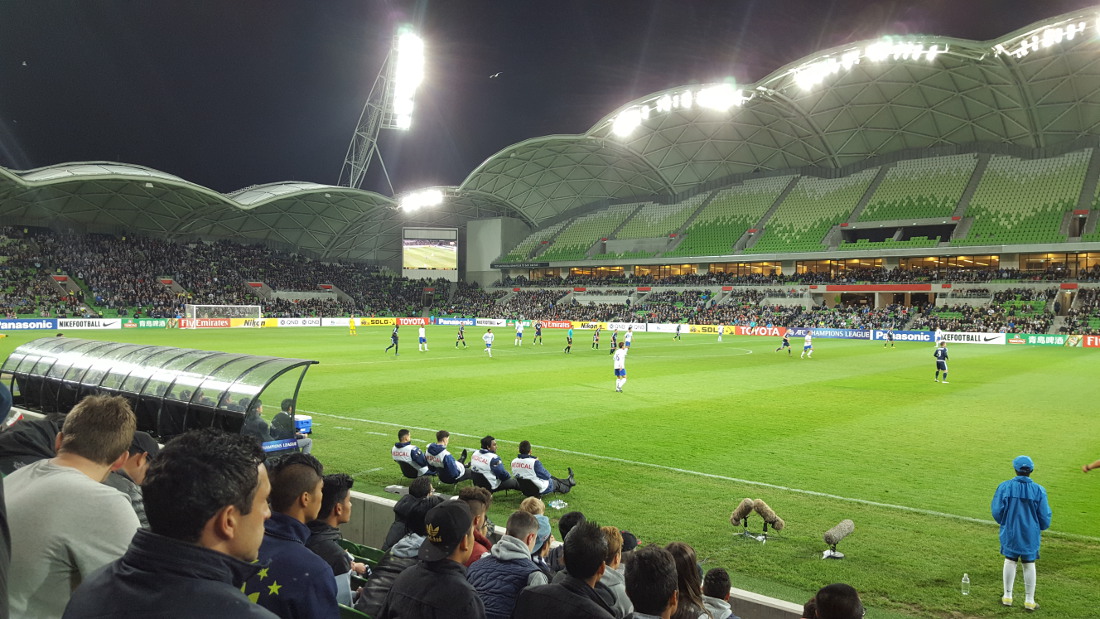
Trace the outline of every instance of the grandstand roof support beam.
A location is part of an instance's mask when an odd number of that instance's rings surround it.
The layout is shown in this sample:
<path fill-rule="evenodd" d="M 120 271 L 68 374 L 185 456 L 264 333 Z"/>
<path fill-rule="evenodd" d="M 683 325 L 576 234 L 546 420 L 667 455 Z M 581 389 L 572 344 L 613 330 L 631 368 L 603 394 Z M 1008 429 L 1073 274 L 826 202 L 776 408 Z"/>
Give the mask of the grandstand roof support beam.
<path fill-rule="evenodd" d="M 779 91 L 772 89 L 761 89 L 772 98 L 785 106 L 805 121 L 807 127 L 817 136 L 821 149 L 826 155 L 833 168 L 841 168 L 842 166 L 839 159 L 830 146 L 823 131 L 819 128 L 811 116 L 807 114 L 791 99 Z"/>
<path fill-rule="evenodd" d="M 1017 64 L 1011 56 L 1004 55 L 1003 63 L 1012 79 L 1023 103 L 1023 110 L 1027 117 L 1031 130 L 1031 137 L 1035 148 L 1045 148 L 1044 132 L 1039 122 L 1036 107 L 1025 79 L 1021 75 Z"/>
<path fill-rule="evenodd" d="M 639 162 L 645 167 L 650 170 L 669 195 L 675 194 L 673 185 L 661 169 L 656 166 L 645 157 L 625 144 L 601 138 L 591 137 L 598 144 L 600 148 L 608 148 L 613 151 L 627 156 L 630 158 Z"/>

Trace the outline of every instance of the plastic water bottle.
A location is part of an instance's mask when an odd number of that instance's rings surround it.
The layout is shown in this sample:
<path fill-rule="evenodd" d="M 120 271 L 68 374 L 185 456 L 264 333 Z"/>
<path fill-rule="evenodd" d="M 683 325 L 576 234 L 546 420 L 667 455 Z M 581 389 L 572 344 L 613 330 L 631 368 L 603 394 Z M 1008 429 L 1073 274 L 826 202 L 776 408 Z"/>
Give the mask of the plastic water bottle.
<path fill-rule="evenodd" d="M 560 510 L 566 507 L 569 504 L 559 498 L 555 500 L 550 502 L 549 506 L 556 510 Z"/>
<path fill-rule="evenodd" d="M 961 593 L 965 596 L 969 595 L 970 591 L 970 580 L 967 573 L 964 573 L 961 582 Z"/>

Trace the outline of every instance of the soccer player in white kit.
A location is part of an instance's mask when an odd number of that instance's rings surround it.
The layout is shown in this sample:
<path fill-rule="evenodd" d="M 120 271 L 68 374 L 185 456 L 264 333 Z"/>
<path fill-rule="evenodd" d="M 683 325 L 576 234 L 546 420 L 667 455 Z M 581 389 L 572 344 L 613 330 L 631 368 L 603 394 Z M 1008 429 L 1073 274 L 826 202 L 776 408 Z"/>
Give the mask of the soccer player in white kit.
<path fill-rule="evenodd" d="M 723 324 L 719 324 L 717 328 L 717 339 L 718 343 L 723 341 L 723 336 L 725 329 L 724 325 Z"/>
<path fill-rule="evenodd" d="M 522 319 L 517 319 L 515 324 L 516 332 L 514 346 L 522 346 L 523 330 L 523 326 Z"/>
<path fill-rule="evenodd" d="M 933 342 L 934 348 L 938 348 L 939 342 L 944 341 L 942 329 L 938 328 L 935 331 Z"/>
<path fill-rule="evenodd" d="M 418 351 L 428 351 L 426 335 L 426 327 L 421 325 L 418 330 Z"/>
<path fill-rule="evenodd" d="M 813 347 L 812 344 L 812 330 L 807 330 L 804 339 L 804 345 L 802 353 L 800 354 L 800 358 L 812 358 Z"/>
<path fill-rule="evenodd" d="M 625 346 L 625 342 L 620 342 L 618 348 L 614 351 L 613 358 L 613 366 L 616 379 L 616 392 L 622 392 L 627 379 L 625 367 L 625 361 L 628 351 Z"/>
<path fill-rule="evenodd" d="M 487 331 L 482 337 L 485 344 L 485 350 L 489 357 L 492 358 L 492 349 L 491 349 L 495 336 L 492 332 L 491 329 L 487 329 Z"/>

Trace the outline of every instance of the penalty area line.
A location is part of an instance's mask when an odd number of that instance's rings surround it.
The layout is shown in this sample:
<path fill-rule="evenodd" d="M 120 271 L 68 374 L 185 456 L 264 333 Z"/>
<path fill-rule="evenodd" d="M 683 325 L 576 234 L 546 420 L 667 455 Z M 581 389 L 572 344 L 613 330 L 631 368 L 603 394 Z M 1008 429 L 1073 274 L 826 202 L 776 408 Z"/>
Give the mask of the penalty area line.
<path fill-rule="evenodd" d="M 695 471 L 687 469 L 565 449 L 542 445 L 532 445 L 540 449 L 549 450 L 581 457 L 655 469 L 698 477 L 749 485 L 809 496 L 830 499 L 857 504 L 986 525 L 998 525 L 995 521 L 926 509 L 843 496 L 829 493 L 790 487 L 759 481 L 742 479 L 718 474 Z M 308 414 L 397 428 L 403 427 L 431 433 L 435 429 L 308 411 L 301 411 Z M 1064 538 L 1095 542 L 1100 542 L 1100 537 L 1072 533 L 1047 530 L 1045 534 Z M 452 431 L 451 436 L 459 436 L 474 439 L 481 437 Z M 497 438 L 498 442 L 518 444 L 518 442 Z"/>

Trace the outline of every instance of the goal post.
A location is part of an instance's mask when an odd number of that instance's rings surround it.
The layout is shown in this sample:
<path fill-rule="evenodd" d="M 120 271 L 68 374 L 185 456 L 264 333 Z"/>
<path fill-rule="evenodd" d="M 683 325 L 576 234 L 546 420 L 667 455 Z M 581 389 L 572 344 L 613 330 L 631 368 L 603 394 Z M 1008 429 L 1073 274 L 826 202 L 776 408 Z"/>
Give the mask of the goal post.
<path fill-rule="evenodd" d="M 245 326 L 262 327 L 262 305 L 208 305 L 186 304 L 184 315 L 186 328 L 202 328 L 205 320 L 217 321 L 219 319 L 246 319 Z"/>

